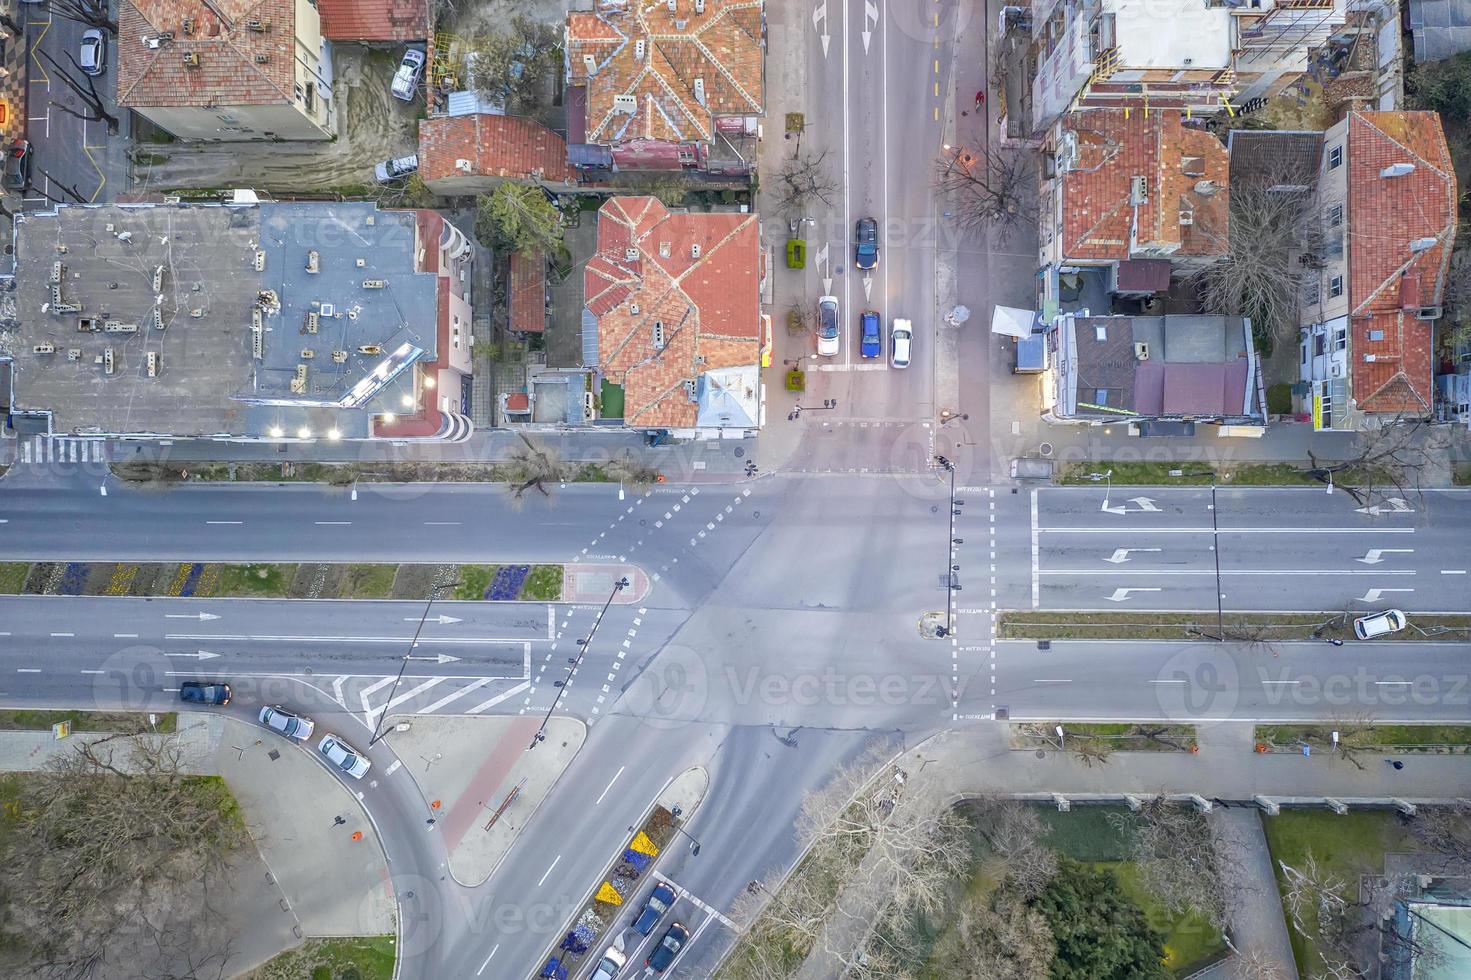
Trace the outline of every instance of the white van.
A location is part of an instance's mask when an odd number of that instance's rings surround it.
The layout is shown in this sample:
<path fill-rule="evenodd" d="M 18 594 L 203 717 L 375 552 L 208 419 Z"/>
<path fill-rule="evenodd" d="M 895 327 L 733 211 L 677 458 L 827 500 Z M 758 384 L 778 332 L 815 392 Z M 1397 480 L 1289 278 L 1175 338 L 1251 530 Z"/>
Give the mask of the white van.
<path fill-rule="evenodd" d="M 911 344 L 913 337 L 911 321 L 904 318 L 896 318 L 892 321 L 891 330 L 891 365 L 895 368 L 908 368 L 911 358 Z"/>

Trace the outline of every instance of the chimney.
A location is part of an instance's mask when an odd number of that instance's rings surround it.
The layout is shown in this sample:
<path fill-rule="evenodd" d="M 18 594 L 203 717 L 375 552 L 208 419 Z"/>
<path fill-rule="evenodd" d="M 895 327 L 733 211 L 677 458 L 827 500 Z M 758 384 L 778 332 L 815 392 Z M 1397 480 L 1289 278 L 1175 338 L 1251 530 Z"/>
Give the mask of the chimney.
<path fill-rule="evenodd" d="M 641 62 L 644 58 L 646 47 L 646 42 L 644 38 L 640 38 L 635 41 L 634 58 Z"/>
<path fill-rule="evenodd" d="M 582 56 L 583 67 L 587 76 L 591 77 L 596 75 L 597 63 L 594 57 L 588 53 Z"/>
<path fill-rule="evenodd" d="M 1413 172 L 1415 168 L 1414 164 L 1406 162 L 1401 162 L 1390 165 L 1381 171 L 1381 177 L 1390 178 L 1405 176 Z"/>
<path fill-rule="evenodd" d="M 703 106 L 706 104 L 706 95 L 704 82 L 703 78 L 696 78 L 693 83 L 694 95 L 697 102 Z"/>

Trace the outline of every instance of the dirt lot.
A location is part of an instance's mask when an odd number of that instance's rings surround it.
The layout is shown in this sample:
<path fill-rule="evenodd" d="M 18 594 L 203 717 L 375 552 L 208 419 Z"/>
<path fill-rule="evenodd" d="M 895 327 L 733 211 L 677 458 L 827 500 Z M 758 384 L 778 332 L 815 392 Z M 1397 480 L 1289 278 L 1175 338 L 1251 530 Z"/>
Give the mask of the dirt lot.
<path fill-rule="evenodd" d="M 135 190 L 180 190 L 243 187 L 278 192 L 294 192 L 354 189 L 374 185 L 372 169 L 381 160 L 417 152 L 417 121 L 424 109 L 422 98 L 407 104 L 390 96 L 389 85 L 399 53 L 351 44 L 333 45 L 338 136 L 334 141 L 258 142 L 145 144 L 136 150 Z"/>

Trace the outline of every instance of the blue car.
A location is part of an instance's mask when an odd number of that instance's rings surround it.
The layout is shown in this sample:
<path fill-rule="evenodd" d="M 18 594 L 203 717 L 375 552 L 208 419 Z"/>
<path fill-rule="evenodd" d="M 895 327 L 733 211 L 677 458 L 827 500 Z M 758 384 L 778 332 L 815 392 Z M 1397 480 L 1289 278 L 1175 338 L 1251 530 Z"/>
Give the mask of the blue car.
<path fill-rule="evenodd" d="M 673 888 L 666 884 L 661 883 L 654 888 L 644 908 L 634 923 L 634 929 L 641 935 L 648 936 L 662 917 L 672 906 L 677 898 Z"/>
<path fill-rule="evenodd" d="M 880 315 L 875 311 L 870 310 L 864 312 L 861 317 L 861 336 L 860 353 L 863 358 L 878 358 L 881 354 L 881 324 Z"/>

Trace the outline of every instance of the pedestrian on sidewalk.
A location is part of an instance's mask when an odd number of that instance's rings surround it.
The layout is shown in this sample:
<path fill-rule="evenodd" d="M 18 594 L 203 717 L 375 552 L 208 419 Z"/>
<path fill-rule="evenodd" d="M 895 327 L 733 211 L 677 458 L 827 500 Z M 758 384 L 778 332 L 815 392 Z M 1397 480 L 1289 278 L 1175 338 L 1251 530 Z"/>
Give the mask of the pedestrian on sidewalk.
<path fill-rule="evenodd" d="M 978 90 L 975 97 L 975 109 L 979 112 L 984 107 L 985 101 L 985 94 L 984 90 Z"/>
<path fill-rule="evenodd" d="M 1341 646 L 1344 644 L 1344 640 L 1340 638 L 1329 638 L 1325 641 L 1328 643 L 1335 646 Z"/>
<path fill-rule="evenodd" d="M 1404 769 L 1404 763 L 1399 760 L 1386 759 L 1385 762 L 1397 771 Z"/>

